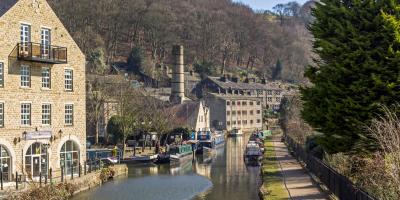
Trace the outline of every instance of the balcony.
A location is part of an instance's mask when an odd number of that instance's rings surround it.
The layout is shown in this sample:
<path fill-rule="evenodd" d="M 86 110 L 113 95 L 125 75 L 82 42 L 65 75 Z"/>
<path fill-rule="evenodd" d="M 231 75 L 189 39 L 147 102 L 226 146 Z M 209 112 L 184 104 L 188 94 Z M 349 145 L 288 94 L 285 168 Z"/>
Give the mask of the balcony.
<path fill-rule="evenodd" d="M 10 56 L 15 57 L 19 60 L 35 62 L 54 64 L 66 64 L 67 62 L 67 49 L 66 47 L 62 47 L 50 45 L 41 45 L 43 44 L 28 42 L 30 43 L 18 43 L 16 47 L 14 49 Z"/>

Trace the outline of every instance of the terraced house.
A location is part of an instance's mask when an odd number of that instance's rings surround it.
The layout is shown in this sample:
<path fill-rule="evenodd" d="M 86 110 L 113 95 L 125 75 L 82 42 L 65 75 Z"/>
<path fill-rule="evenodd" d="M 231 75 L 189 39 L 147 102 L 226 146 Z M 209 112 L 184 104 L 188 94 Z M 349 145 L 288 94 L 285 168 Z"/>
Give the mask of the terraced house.
<path fill-rule="evenodd" d="M 16 172 L 34 178 L 48 173 L 50 169 L 56 171 L 63 168 L 68 175 L 71 171 L 72 166 L 76 168 L 86 158 L 85 143 L 86 139 L 85 102 L 85 57 L 64 26 L 45 0 L 0 0 L 0 169 L 3 173 L 3 178 L 5 182 L 13 180 Z"/>

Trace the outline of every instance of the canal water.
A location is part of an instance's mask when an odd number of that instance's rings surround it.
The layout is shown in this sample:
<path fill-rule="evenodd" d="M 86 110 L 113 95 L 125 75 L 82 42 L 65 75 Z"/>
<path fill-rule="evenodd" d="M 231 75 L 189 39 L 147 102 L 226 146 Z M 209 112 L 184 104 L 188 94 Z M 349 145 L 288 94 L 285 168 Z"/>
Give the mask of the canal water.
<path fill-rule="evenodd" d="M 95 189 L 76 195 L 72 200 L 174 200 L 258 200 L 258 190 L 261 184 L 260 171 L 259 167 L 245 166 L 243 159 L 244 150 L 248 139 L 246 136 L 240 138 L 228 138 L 224 147 L 219 148 L 214 155 L 207 157 L 198 156 L 194 159 L 178 166 L 160 165 L 137 165 L 129 166 L 129 176 L 122 178 L 118 178 Z"/>

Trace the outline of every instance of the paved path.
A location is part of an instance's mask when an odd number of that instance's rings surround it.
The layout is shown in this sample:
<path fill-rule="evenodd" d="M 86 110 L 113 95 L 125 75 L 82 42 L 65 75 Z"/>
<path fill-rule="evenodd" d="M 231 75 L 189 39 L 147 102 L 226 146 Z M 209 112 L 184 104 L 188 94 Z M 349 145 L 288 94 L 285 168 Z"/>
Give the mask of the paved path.
<path fill-rule="evenodd" d="M 302 167 L 293 156 L 290 155 L 286 146 L 283 142 L 280 141 L 280 136 L 278 137 L 274 137 L 273 141 L 275 149 L 276 156 L 282 168 L 282 173 L 285 179 L 285 182 L 289 192 L 290 196 L 295 200 L 323 200 L 328 199 L 326 194 L 320 191 L 319 187 L 313 182 L 309 175 Z"/>

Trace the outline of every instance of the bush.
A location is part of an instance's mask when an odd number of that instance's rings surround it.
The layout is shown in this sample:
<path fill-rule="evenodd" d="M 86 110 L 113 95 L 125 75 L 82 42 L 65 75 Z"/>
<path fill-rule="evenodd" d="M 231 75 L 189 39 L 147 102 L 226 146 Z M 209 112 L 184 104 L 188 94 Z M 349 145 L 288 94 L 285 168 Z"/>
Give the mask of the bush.
<path fill-rule="evenodd" d="M 47 185 L 43 187 L 38 187 L 37 185 L 33 185 L 30 189 L 23 191 L 17 191 L 10 194 L 4 199 L 9 200 L 41 200 L 45 199 L 58 200 L 66 200 L 70 198 L 74 193 L 77 189 L 77 186 L 71 183 L 58 183 L 60 184 L 51 185 Z"/>

